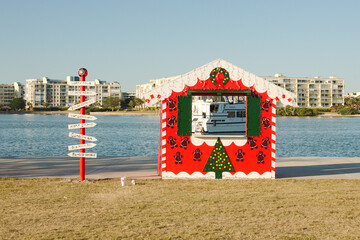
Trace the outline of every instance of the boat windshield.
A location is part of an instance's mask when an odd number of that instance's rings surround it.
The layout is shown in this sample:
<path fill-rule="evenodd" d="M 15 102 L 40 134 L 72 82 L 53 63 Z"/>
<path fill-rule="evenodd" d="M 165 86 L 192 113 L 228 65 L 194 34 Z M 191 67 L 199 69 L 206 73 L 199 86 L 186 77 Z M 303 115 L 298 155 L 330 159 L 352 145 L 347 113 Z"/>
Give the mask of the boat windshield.
<path fill-rule="evenodd" d="M 213 113 L 217 113 L 219 109 L 219 105 L 217 104 L 211 104 L 210 107 L 210 112 Z"/>

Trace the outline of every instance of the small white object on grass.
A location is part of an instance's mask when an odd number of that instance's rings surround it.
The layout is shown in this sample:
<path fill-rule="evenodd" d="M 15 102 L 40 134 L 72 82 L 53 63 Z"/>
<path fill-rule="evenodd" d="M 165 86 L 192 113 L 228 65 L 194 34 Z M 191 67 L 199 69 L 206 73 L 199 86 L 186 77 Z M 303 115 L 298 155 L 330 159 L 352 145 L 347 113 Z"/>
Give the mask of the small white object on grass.
<path fill-rule="evenodd" d="M 125 186 L 126 184 L 126 177 L 121 177 L 121 186 Z"/>

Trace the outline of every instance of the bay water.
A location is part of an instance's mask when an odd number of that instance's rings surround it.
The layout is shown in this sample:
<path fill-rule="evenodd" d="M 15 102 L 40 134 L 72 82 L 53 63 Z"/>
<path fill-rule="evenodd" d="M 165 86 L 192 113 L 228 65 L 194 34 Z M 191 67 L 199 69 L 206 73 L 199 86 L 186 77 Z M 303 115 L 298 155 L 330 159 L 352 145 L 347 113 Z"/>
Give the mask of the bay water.
<path fill-rule="evenodd" d="M 360 117 L 323 118 L 315 117 L 295 117 L 283 118 L 279 117 L 277 121 L 276 129 L 277 133 L 276 157 L 306 157 L 310 156 L 319 157 L 360 157 Z M 69 130 L 67 128 L 68 124 L 78 123 L 78 120 L 69 118 L 65 115 L 25 114 L 0 114 L 0 157 L 47 156 L 66 156 L 69 152 L 66 146 L 79 144 L 79 140 L 68 137 Z M 158 116 L 95 116 L 99 118 L 95 122 L 97 126 L 86 129 L 86 134 L 97 138 L 96 147 L 86 150 L 86 152 L 96 152 L 99 157 L 128 156 L 157 156 L 160 120 Z M 78 133 L 79 129 L 71 130 Z"/>

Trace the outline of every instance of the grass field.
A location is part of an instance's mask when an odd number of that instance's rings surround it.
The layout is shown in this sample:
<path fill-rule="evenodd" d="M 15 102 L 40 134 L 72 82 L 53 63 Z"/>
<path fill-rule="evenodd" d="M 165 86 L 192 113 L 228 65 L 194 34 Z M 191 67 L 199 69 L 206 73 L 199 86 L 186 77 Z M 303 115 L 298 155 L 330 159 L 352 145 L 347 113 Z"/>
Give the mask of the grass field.
<path fill-rule="evenodd" d="M 360 239 L 360 180 L 137 180 L 137 184 L 121 187 L 120 180 L 99 180 L 80 182 L 75 180 L 51 179 L 0 179 L 0 239 L 143 239 L 347 239 Z"/>

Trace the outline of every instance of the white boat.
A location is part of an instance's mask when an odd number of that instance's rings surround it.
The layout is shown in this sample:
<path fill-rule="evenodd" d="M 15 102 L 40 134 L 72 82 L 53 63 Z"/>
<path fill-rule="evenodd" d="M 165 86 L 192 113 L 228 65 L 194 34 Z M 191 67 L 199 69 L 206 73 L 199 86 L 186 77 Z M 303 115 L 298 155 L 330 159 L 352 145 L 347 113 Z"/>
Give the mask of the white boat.
<path fill-rule="evenodd" d="M 214 102 L 210 103 L 206 102 L 203 103 L 203 108 L 200 115 L 199 112 L 193 112 L 193 132 L 203 134 L 222 134 L 226 135 L 239 134 L 245 134 L 246 128 L 246 106 L 244 97 L 241 101 L 236 101 L 233 96 L 231 101 L 226 97 L 224 96 L 225 102 Z"/>

